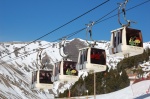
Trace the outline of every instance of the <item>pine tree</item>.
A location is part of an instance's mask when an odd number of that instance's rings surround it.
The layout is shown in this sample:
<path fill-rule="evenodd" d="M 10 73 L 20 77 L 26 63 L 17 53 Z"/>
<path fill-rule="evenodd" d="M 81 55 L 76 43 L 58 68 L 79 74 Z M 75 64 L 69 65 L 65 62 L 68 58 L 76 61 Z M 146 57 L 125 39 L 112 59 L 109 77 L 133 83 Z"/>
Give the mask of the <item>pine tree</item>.
<path fill-rule="evenodd" d="M 84 81 L 85 79 L 85 86 L 88 91 L 89 96 L 90 95 L 93 95 L 94 93 L 94 83 L 93 85 L 94 81 L 94 74 L 89 74 L 87 75 L 89 76 L 85 77 Z"/>
<path fill-rule="evenodd" d="M 107 73 L 107 77 L 106 75 L 104 79 L 105 79 L 105 93 L 109 93 L 113 91 L 114 90 L 113 85 L 114 87 L 114 82 L 113 77 L 114 79 L 113 69 L 109 69 L 111 70 Z"/>
<path fill-rule="evenodd" d="M 121 89 L 119 86 L 119 85 L 121 82 L 121 78 L 120 73 L 117 72 L 116 79 L 115 77 L 116 81 L 115 79 L 116 83 L 116 91 Z"/>
<path fill-rule="evenodd" d="M 104 88 L 103 84 L 104 82 L 103 78 L 104 76 L 104 72 L 98 72 L 100 73 L 96 73 L 96 86 L 97 84 L 96 89 L 96 94 L 103 94 L 104 92 Z"/>
<path fill-rule="evenodd" d="M 121 77 L 120 81 L 121 80 L 120 86 L 119 84 L 120 89 L 124 88 L 130 85 L 130 81 L 127 74 L 125 70 L 122 70 L 122 73 L 120 77 Z"/>
<path fill-rule="evenodd" d="M 70 92 L 71 90 L 71 96 L 79 96 L 79 93 L 81 93 L 80 88 L 81 90 L 81 87 L 84 83 L 84 81 L 81 75 L 79 79 L 76 83 L 75 81 L 75 84 L 71 87 Z"/>

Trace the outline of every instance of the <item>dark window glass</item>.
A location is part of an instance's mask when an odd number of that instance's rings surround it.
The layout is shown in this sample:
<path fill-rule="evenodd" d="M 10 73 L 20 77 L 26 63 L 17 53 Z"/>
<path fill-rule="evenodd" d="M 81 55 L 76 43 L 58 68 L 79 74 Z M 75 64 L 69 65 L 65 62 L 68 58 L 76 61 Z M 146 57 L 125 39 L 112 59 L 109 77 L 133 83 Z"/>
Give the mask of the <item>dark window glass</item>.
<path fill-rule="evenodd" d="M 53 82 L 51 80 L 52 75 L 52 71 L 48 71 L 40 70 L 40 76 L 39 74 L 40 78 L 39 76 L 40 80 L 40 83 L 52 84 Z"/>
<path fill-rule="evenodd" d="M 119 36 L 120 39 L 120 43 L 122 43 L 122 31 L 121 29 L 119 33 L 120 37 Z"/>
<path fill-rule="evenodd" d="M 68 61 L 64 61 L 63 68 L 64 75 L 70 75 L 77 76 L 78 75 L 78 71 L 76 69 L 76 62 Z"/>
<path fill-rule="evenodd" d="M 53 69 L 55 72 L 54 76 L 55 76 L 59 75 L 60 71 L 60 62 L 59 62 L 55 64 L 55 69 Z"/>
<path fill-rule="evenodd" d="M 33 71 L 35 72 L 32 72 L 32 85 L 36 80 L 37 82 L 37 71 Z"/>
<path fill-rule="evenodd" d="M 121 29 L 118 31 L 113 32 L 113 43 L 114 47 L 117 47 L 121 42 L 122 44 L 122 29 Z"/>
<path fill-rule="evenodd" d="M 93 48 L 91 48 L 91 63 L 105 65 L 106 63 L 106 61 L 105 50 Z"/>
<path fill-rule="evenodd" d="M 38 71 L 34 72 L 34 82 L 37 81 L 37 72 Z"/>
<path fill-rule="evenodd" d="M 61 68 L 60 70 L 61 66 L 61 62 L 57 62 L 59 63 L 56 63 L 59 73 L 60 73 L 60 72 Z"/>
<path fill-rule="evenodd" d="M 126 39 L 127 43 L 126 41 L 127 45 L 142 47 L 143 45 L 141 32 L 142 31 L 138 30 L 127 28 L 126 31 Z"/>
<path fill-rule="evenodd" d="M 114 47 L 116 47 L 116 37 L 114 35 Z"/>
<path fill-rule="evenodd" d="M 84 64 L 85 61 L 87 61 L 87 49 L 85 49 L 81 51 L 80 62 L 80 64 Z"/>

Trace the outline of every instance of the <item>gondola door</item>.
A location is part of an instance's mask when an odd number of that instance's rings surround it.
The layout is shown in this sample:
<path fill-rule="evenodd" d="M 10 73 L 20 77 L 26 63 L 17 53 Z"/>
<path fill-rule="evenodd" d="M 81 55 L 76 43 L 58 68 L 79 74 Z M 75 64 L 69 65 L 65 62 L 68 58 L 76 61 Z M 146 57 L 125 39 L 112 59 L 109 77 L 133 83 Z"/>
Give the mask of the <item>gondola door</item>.
<path fill-rule="evenodd" d="M 115 54 L 119 55 L 120 53 L 121 51 L 122 53 L 122 45 L 125 43 L 122 41 L 124 36 L 125 37 L 126 37 L 125 33 L 121 31 L 123 31 L 123 28 L 119 28 L 119 29 L 111 31 L 111 39 L 110 44 L 111 48 L 110 46 L 109 53 L 112 55 L 113 54 L 117 55 Z"/>

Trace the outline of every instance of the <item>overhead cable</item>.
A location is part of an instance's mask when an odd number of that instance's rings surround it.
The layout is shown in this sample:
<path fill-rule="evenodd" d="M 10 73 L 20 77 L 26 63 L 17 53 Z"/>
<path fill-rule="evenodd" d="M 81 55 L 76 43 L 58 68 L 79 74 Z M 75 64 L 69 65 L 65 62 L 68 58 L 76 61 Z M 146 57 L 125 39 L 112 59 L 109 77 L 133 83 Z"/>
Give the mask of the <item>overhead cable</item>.
<path fill-rule="evenodd" d="M 69 24 L 78 19 L 92 11 L 103 5 L 109 1 L 110 0 L 106 0 L 106 1 L 100 4 L 86 12 L 77 17 L 62 25 L 48 33 L 40 37 L 29 43 L 24 46 L 23 46 L 20 48 L 16 49 L 18 50 L 14 50 L 17 51 L 23 48 L 24 48 L 32 43 L 33 43 L 38 40 L 40 40 L 40 39 L 45 37 L 46 36 L 47 36 L 52 33 L 60 29 Z M 5 57 L 9 55 L 6 55 L 0 58 L 1 59 Z M 8 54 L 14 53 L 14 51 L 10 53 Z"/>
<path fill-rule="evenodd" d="M 105 15 L 96 21 L 96 20 L 94 25 L 98 24 L 98 23 L 105 21 L 113 17 L 117 16 L 118 14 L 115 14 L 105 19 L 103 19 L 105 17 L 112 13 L 113 11 L 115 11 L 117 8 L 114 9 L 107 14 Z M 71 33 L 63 37 L 67 37 L 69 38 L 86 29 L 86 28 L 83 28 L 75 32 Z M 148 2 L 149 2 L 150 0 L 147 0 L 147 1 L 141 3 L 140 4 L 136 5 L 126 10 L 127 11 L 131 10 Z M 19 58 L 22 58 L 22 57 L 26 56 L 25 54 L 24 56 L 20 56 L 10 60 L 7 60 L 6 62 L 1 62 L 0 65 L 5 64 L 5 63 L 10 62 Z M 44 46 L 48 45 L 49 43 L 45 44 Z M 37 52 L 33 52 L 29 54 L 32 54 Z M 58 38 L 57 40 L 53 41 L 54 42 L 58 40 L 59 40 Z M 45 49 L 51 46 L 46 47 Z M 30 50 L 29 52 L 31 52 Z M 103 20 L 102 19 L 103 19 Z M 38 51 L 37 51 L 38 52 Z"/>

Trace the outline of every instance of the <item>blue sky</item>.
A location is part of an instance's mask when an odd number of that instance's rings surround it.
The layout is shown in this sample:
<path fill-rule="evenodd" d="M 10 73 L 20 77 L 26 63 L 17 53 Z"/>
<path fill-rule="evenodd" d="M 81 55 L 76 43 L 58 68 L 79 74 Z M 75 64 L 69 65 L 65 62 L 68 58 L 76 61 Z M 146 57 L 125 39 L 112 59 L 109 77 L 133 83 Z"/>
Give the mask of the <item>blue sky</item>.
<path fill-rule="evenodd" d="M 32 41 L 50 32 L 64 24 L 84 13 L 105 1 L 107 0 L 0 0 L 0 42 L 21 41 Z M 91 21 L 95 21 L 99 19 L 118 6 L 117 3 L 124 1 L 122 0 L 110 0 L 105 4 L 103 5 L 89 13 L 83 16 L 75 21 L 56 31 L 41 39 L 41 40 L 50 41 L 50 42 L 81 29 L 87 26 L 84 25 L 87 24 Z M 127 19 L 132 20 L 137 22 L 137 24 L 131 24 L 132 29 L 133 28 L 139 29 L 141 30 L 143 34 L 143 38 L 144 42 L 150 41 L 150 32 L 149 34 L 150 28 L 150 2 L 148 2 L 144 4 L 126 12 L 127 16 Z M 118 22 L 118 17 L 116 16 L 112 18 L 111 18 L 93 26 L 93 39 L 96 40 L 110 40 L 110 31 L 121 27 Z M 129 0 L 126 9 L 130 8 L 147 0 Z M 85 30 L 72 37 L 73 38 L 77 38 L 86 39 L 86 32 Z M 117 14 L 118 10 L 116 10 L 116 11 L 109 15 L 108 17 L 113 16 L 111 15 Z M 104 19 L 107 18 L 106 16 Z M 122 16 L 121 19 L 122 21 Z"/>

